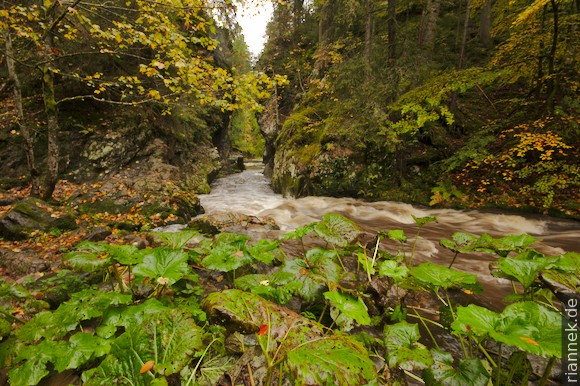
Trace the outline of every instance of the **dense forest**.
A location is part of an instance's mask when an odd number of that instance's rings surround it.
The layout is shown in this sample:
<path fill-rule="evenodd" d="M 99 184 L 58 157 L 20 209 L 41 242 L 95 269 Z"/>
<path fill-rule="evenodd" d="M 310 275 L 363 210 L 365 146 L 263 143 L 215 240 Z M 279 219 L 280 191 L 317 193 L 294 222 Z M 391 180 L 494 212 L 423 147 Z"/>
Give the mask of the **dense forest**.
<path fill-rule="evenodd" d="M 300 196 L 310 194 L 359 196 L 374 199 L 397 199 L 420 203 L 535 208 L 574 215 L 578 214 L 578 49 L 578 1 L 457 1 L 435 0 L 411 1 L 320 1 L 312 3 L 300 1 L 277 5 L 268 30 L 269 39 L 259 61 L 259 67 L 270 74 L 284 74 L 289 80 L 289 85 L 277 91 L 277 103 L 269 104 L 263 126 L 274 125 L 267 136 L 274 186 L 281 191 Z"/>
<path fill-rule="evenodd" d="M 577 374 L 577 358 L 569 356 L 562 325 L 577 326 L 580 285 L 580 253 L 564 250 L 579 233 L 580 203 L 579 0 L 274 0 L 265 46 L 259 57 L 252 57 L 236 18 L 242 5 L 261 4 L 263 0 L 25 0 L 0 4 L 0 385 L 348 385 L 563 385 Z M 375 212 L 389 212 L 389 201 L 404 201 L 394 211 L 394 229 L 373 228 L 379 216 L 359 225 L 345 211 L 326 212 L 288 229 L 268 215 L 228 211 L 204 213 L 199 195 L 210 193 L 216 177 L 244 176 L 244 160 L 260 158 L 273 189 L 286 197 L 323 196 L 378 206 Z M 529 234 L 508 234 L 510 226 L 487 230 L 472 213 L 528 224 Z M 459 213 L 464 222 L 434 225 L 440 213 Z M 488 212 L 428 208 L 495 208 Z M 280 206 L 287 213 L 299 200 L 290 199 Z"/>

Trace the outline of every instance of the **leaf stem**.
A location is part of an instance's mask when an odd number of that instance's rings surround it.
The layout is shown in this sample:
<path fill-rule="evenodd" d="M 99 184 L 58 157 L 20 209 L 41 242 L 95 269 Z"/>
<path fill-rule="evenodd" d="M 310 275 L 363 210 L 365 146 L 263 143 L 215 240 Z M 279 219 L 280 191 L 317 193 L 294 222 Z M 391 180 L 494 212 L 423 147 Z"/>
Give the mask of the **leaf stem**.
<path fill-rule="evenodd" d="M 551 357 L 548 362 L 541 379 L 540 380 L 538 384 L 540 386 L 544 386 L 548 380 L 549 376 L 551 373 L 552 368 L 555 362 L 556 357 Z"/>
<path fill-rule="evenodd" d="M 417 317 L 421 322 L 425 328 L 427 332 L 434 344 L 436 348 L 440 350 L 440 348 L 437 342 L 430 329 L 427 325 L 423 317 L 419 315 L 419 314 L 416 309 L 413 309 Z"/>

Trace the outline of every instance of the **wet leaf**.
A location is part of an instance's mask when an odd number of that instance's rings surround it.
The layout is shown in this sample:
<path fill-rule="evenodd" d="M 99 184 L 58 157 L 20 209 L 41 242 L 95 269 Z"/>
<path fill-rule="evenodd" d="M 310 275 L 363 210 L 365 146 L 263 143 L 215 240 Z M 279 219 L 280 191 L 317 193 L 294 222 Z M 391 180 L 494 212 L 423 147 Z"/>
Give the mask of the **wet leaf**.
<path fill-rule="evenodd" d="M 260 240 L 254 245 L 247 247 L 247 251 L 253 258 L 266 264 L 270 264 L 276 257 L 276 253 L 275 252 L 278 248 L 281 242 L 277 240 L 272 241 L 268 240 Z"/>
<path fill-rule="evenodd" d="M 455 333 L 462 334 L 472 334 L 479 337 L 489 336 L 495 340 L 537 355 L 561 357 L 562 353 L 561 340 L 561 315 L 534 302 L 527 301 L 509 305 L 499 314 L 482 307 L 472 305 L 457 308 L 457 318 L 451 326 Z"/>
<path fill-rule="evenodd" d="M 478 290 L 477 275 L 470 274 L 449 268 L 429 262 L 426 262 L 416 267 L 412 267 L 408 273 L 421 285 L 433 290 L 437 290 L 439 288 L 462 288 L 474 290 Z"/>
<path fill-rule="evenodd" d="M 435 363 L 428 369 L 423 372 L 423 378 L 427 386 L 485 386 L 489 384 L 490 374 L 480 359 L 460 359 L 457 368 L 453 367 L 454 361 L 453 357 L 448 353 L 436 350 L 432 350 L 432 355 Z"/>
<path fill-rule="evenodd" d="M 287 233 L 283 235 L 282 234 L 281 240 L 301 239 L 307 235 L 313 232 L 315 227 L 318 223 L 312 223 L 297 228 L 292 232 Z"/>
<path fill-rule="evenodd" d="M 326 337 L 308 342 L 289 351 L 287 355 L 286 364 L 291 373 L 294 385 L 361 385 L 377 378 L 373 363 L 370 359 L 368 353 L 361 344 L 346 336 L 336 336 Z"/>
<path fill-rule="evenodd" d="M 136 277 L 148 277 L 156 281 L 160 278 L 167 279 L 169 286 L 173 284 L 184 276 L 190 273 L 192 269 L 187 265 L 188 255 L 184 252 L 180 250 L 174 250 L 167 248 L 152 249 L 150 253 L 144 256 L 143 262 L 135 266 L 133 272 Z"/>
<path fill-rule="evenodd" d="M 325 292 L 324 297 L 329 300 L 331 305 L 337 308 L 342 313 L 348 317 L 353 319 L 358 323 L 362 325 L 369 325 L 371 321 L 366 305 L 360 298 L 356 298 L 348 294 L 342 293 L 336 290 L 333 291 Z"/>
<path fill-rule="evenodd" d="M 391 230 L 387 233 L 387 237 L 392 240 L 396 241 L 403 242 L 403 243 L 407 241 L 407 237 L 404 231 L 402 230 Z"/>
<path fill-rule="evenodd" d="M 313 300 L 318 296 L 322 294 L 328 283 L 338 283 L 340 276 L 339 277 L 340 268 L 334 261 L 337 255 L 335 251 L 328 250 L 321 248 L 315 248 L 308 250 L 304 259 L 287 259 L 279 271 L 293 274 L 295 278 L 302 286 L 298 289 L 298 294 L 306 300 Z"/>
<path fill-rule="evenodd" d="M 474 245 L 478 238 L 477 236 L 468 233 L 460 232 L 455 232 L 452 236 L 451 240 L 447 239 L 442 239 L 439 243 L 444 247 L 454 252 L 472 252 L 474 248 Z"/>
<path fill-rule="evenodd" d="M 484 233 L 479 238 L 473 245 L 475 250 L 491 253 L 503 257 L 507 257 L 510 252 L 522 252 L 537 240 L 534 237 L 526 234 L 508 236 L 496 239 L 492 237 L 488 234 Z"/>
<path fill-rule="evenodd" d="M 430 366 L 433 362 L 430 352 L 422 345 L 418 343 L 420 336 L 418 325 L 403 321 L 393 325 L 386 325 L 384 329 L 384 339 L 387 350 L 387 357 L 389 366 L 394 367 L 398 367 L 408 371 L 425 369 Z"/>
<path fill-rule="evenodd" d="M 412 216 L 412 217 L 416 224 L 421 228 L 427 224 L 433 222 L 438 222 L 438 221 L 437 217 L 433 216 L 417 217 L 413 215 Z"/>
<path fill-rule="evenodd" d="M 245 253 L 236 246 L 228 244 L 223 244 L 213 248 L 210 253 L 202 261 L 202 265 L 206 268 L 226 272 L 232 271 L 238 268 L 251 263 L 253 260 L 251 256 Z"/>
<path fill-rule="evenodd" d="M 240 289 L 248 291 L 281 304 L 287 303 L 296 291 L 301 287 L 301 283 L 296 280 L 293 274 L 286 272 L 277 272 L 271 275 L 259 274 L 246 275 L 235 280 L 235 286 Z"/>
<path fill-rule="evenodd" d="M 175 232 L 151 232 L 150 234 L 155 237 L 155 239 L 159 240 L 173 249 L 181 249 L 191 240 L 196 237 L 202 236 L 199 232 L 190 230 L 185 231 Z"/>
<path fill-rule="evenodd" d="M 404 278 L 408 276 L 409 270 L 405 265 L 399 265 L 396 261 L 390 260 L 385 260 L 380 263 L 378 271 L 380 276 L 385 276 L 393 278 L 396 283 L 401 282 Z"/>
<path fill-rule="evenodd" d="M 356 239 L 361 233 L 361 231 L 357 224 L 356 224 L 342 215 L 332 213 L 324 215 L 323 220 L 317 224 L 314 229 L 317 235 L 325 241 L 332 245 L 343 248 Z"/>

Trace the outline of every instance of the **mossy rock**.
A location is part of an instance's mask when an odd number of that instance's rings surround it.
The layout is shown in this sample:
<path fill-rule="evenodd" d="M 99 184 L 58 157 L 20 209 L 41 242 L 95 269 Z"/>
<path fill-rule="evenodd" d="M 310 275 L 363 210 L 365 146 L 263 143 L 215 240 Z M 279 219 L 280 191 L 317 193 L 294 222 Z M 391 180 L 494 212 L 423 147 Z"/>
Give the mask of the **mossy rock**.
<path fill-rule="evenodd" d="M 37 198 L 27 198 L 17 203 L 5 216 L 0 219 L 0 236 L 10 240 L 18 240 L 27 238 L 29 234 L 36 230 L 46 231 L 56 229 L 63 231 L 76 229 L 77 225 L 74 217 L 70 214 L 61 210 L 61 208 L 51 205 Z"/>

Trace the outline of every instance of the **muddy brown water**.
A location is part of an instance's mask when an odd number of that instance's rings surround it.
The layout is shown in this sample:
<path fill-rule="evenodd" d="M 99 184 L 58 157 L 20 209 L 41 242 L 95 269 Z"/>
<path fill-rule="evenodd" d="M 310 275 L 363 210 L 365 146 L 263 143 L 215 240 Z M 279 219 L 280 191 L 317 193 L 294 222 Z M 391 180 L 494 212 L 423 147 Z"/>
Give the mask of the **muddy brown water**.
<path fill-rule="evenodd" d="M 267 178 L 262 174 L 262 165 L 258 162 L 246 164 L 246 171 L 216 180 L 212 185 L 211 194 L 199 196 L 207 214 L 214 212 L 238 212 L 262 217 L 266 216 L 275 219 L 281 229 L 280 233 L 288 232 L 300 226 L 319 220 L 327 213 L 339 213 L 359 224 L 363 230 L 373 234 L 381 230 L 404 229 L 409 239 L 406 249 L 409 254 L 413 239 L 418 229 L 412 217 L 436 216 L 439 222 L 427 224 L 421 232 L 416 251 L 415 259 L 417 263 L 428 260 L 443 265 L 448 265 L 454 254 L 439 245 L 439 240 L 450 237 L 455 231 L 467 232 L 477 235 L 487 233 L 495 237 L 527 233 L 540 240 L 533 246 L 539 251 L 548 255 L 556 255 L 569 251 L 580 252 L 580 222 L 537 215 L 519 214 L 498 211 L 436 209 L 389 201 L 371 202 L 350 198 L 316 197 L 290 198 L 274 193 Z M 488 254 L 471 253 L 459 255 L 453 267 L 466 272 L 477 274 L 484 287 L 484 293 L 478 296 L 478 303 L 497 310 L 505 306 L 501 300 L 511 292 L 511 284 L 506 280 L 492 277 L 489 272 L 489 263 L 495 258 Z M 395 244 L 385 245 L 385 249 L 396 248 Z"/>

